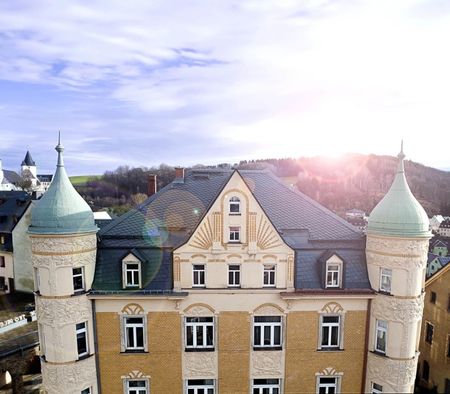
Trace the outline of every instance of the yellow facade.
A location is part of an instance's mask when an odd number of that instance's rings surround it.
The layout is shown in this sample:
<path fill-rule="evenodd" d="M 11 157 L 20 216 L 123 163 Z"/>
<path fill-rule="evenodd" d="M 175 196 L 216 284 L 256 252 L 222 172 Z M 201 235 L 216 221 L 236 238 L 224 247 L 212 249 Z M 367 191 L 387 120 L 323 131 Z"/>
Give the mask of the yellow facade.
<path fill-rule="evenodd" d="M 450 293 L 450 266 L 446 266 L 427 281 L 426 286 L 425 305 L 424 309 L 420 342 L 420 352 L 419 367 L 420 385 L 429 388 L 437 387 L 437 392 L 443 393 L 450 389 Z M 426 330 L 427 322 L 433 325 L 433 336 L 431 345 L 426 339 Z M 423 379 L 424 361 L 429 363 L 429 377 L 428 381 Z M 431 298 L 433 291 L 437 295 L 434 303 Z"/>

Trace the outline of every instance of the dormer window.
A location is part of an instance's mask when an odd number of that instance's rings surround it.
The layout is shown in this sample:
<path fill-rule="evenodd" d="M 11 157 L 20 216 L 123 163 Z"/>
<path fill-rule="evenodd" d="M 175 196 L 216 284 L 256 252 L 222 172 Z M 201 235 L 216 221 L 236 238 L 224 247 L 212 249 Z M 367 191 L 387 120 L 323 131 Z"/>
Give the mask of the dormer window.
<path fill-rule="evenodd" d="M 326 288 L 337 288 L 341 287 L 341 271 L 342 265 L 339 263 L 330 261 L 326 263 Z"/>
<path fill-rule="evenodd" d="M 123 264 L 123 287 L 126 288 L 128 287 L 141 288 L 141 266 L 139 261 L 135 261 L 129 262 L 125 261 Z"/>
<path fill-rule="evenodd" d="M 230 198 L 229 203 L 229 213 L 233 215 L 233 214 L 236 215 L 241 213 L 240 200 L 237 196 L 234 196 Z"/>

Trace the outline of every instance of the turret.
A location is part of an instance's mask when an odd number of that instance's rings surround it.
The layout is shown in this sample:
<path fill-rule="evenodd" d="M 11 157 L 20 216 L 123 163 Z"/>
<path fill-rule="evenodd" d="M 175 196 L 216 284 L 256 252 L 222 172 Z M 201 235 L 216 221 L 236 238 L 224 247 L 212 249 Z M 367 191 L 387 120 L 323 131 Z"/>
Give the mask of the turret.
<path fill-rule="evenodd" d="M 96 227 L 91 209 L 73 187 L 65 171 L 63 160 L 63 147 L 59 141 L 56 149 L 58 153 L 57 169 L 50 187 L 33 209 L 29 230 L 32 246 L 32 261 L 35 277 L 35 295 L 40 341 L 43 384 L 46 393 L 93 394 L 98 392 L 96 380 L 96 365 L 94 351 L 94 331 L 91 302 L 86 294 L 91 287 L 94 274 L 96 254 Z"/>
<path fill-rule="evenodd" d="M 427 214 L 411 192 L 405 176 L 403 146 L 398 157 L 397 171 L 391 187 L 385 196 L 373 210 L 368 220 L 366 253 L 368 272 L 371 285 L 376 294 L 371 306 L 370 319 L 366 383 L 365 392 L 413 393 L 418 357 L 418 348 L 423 307 L 423 296 L 428 244 L 430 234 Z"/>
<path fill-rule="evenodd" d="M 31 155 L 29 151 L 28 150 L 21 164 L 21 172 L 22 176 L 26 176 L 26 172 L 29 171 L 33 177 L 33 178 L 37 179 L 37 171 L 36 164 Z"/>

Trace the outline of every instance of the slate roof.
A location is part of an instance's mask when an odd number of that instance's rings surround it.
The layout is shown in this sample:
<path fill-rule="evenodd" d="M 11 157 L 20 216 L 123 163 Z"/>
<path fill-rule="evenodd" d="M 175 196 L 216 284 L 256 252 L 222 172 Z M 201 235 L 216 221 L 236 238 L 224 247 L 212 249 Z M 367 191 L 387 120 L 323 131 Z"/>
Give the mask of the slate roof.
<path fill-rule="evenodd" d="M 24 159 L 21 164 L 22 166 L 26 165 L 27 166 L 36 166 L 36 165 L 29 151 L 27 151 Z"/>
<path fill-rule="evenodd" d="M 161 286 L 160 290 L 172 290 L 171 265 L 171 251 L 186 242 L 234 172 L 227 170 L 195 170 L 187 173 L 184 182 L 176 181 L 168 185 L 152 196 L 137 208 L 112 221 L 100 230 L 97 265 L 93 289 L 121 290 L 121 259 L 133 248 L 143 253 L 146 257 L 143 265 L 151 265 L 145 269 L 154 273 L 155 269 L 161 270 L 161 276 L 154 275 L 155 285 L 149 276 L 145 276 L 146 290 Z M 345 289 L 370 289 L 366 268 L 365 253 L 365 238 L 361 231 L 302 193 L 286 185 L 270 172 L 245 170 L 239 172 L 266 214 L 285 242 L 296 251 L 296 288 L 322 288 L 319 257 L 330 248 L 344 258 L 345 268 Z M 164 275 L 171 275 L 163 280 Z"/>
<path fill-rule="evenodd" d="M 8 183 L 17 184 L 21 179 L 19 175 L 15 172 L 10 170 L 5 170 L 5 169 L 3 170 L 4 178 L 3 183 Z"/>
<path fill-rule="evenodd" d="M 436 274 L 441 270 L 448 264 L 450 263 L 450 256 L 438 256 L 431 253 L 428 253 L 426 276 L 427 280 L 434 276 Z M 432 263 L 433 267 L 430 266 Z"/>

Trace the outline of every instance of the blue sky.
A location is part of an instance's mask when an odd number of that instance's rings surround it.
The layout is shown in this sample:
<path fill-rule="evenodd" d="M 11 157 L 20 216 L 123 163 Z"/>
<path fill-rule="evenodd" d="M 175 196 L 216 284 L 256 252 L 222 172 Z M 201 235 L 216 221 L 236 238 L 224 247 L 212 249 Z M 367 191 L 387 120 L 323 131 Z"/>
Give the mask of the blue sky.
<path fill-rule="evenodd" d="M 56 159 L 54 149 L 59 128 L 66 148 L 66 162 L 71 174 L 95 174 L 123 164 L 153 166 L 163 162 L 174 165 L 210 164 L 256 158 L 313 156 L 320 155 L 335 156 L 347 152 L 397 154 L 400 139 L 404 138 L 407 157 L 433 167 L 450 168 L 450 156 L 441 148 L 449 145 L 450 57 L 448 42 L 450 35 L 450 2 L 443 0 L 379 0 L 375 1 L 339 0 L 160 1 L 136 0 L 131 3 L 117 0 L 69 1 L 61 2 L 16 0 L 0 2 L 0 153 L 4 168 L 17 169 L 28 148 L 42 172 L 53 171 Z"/>

